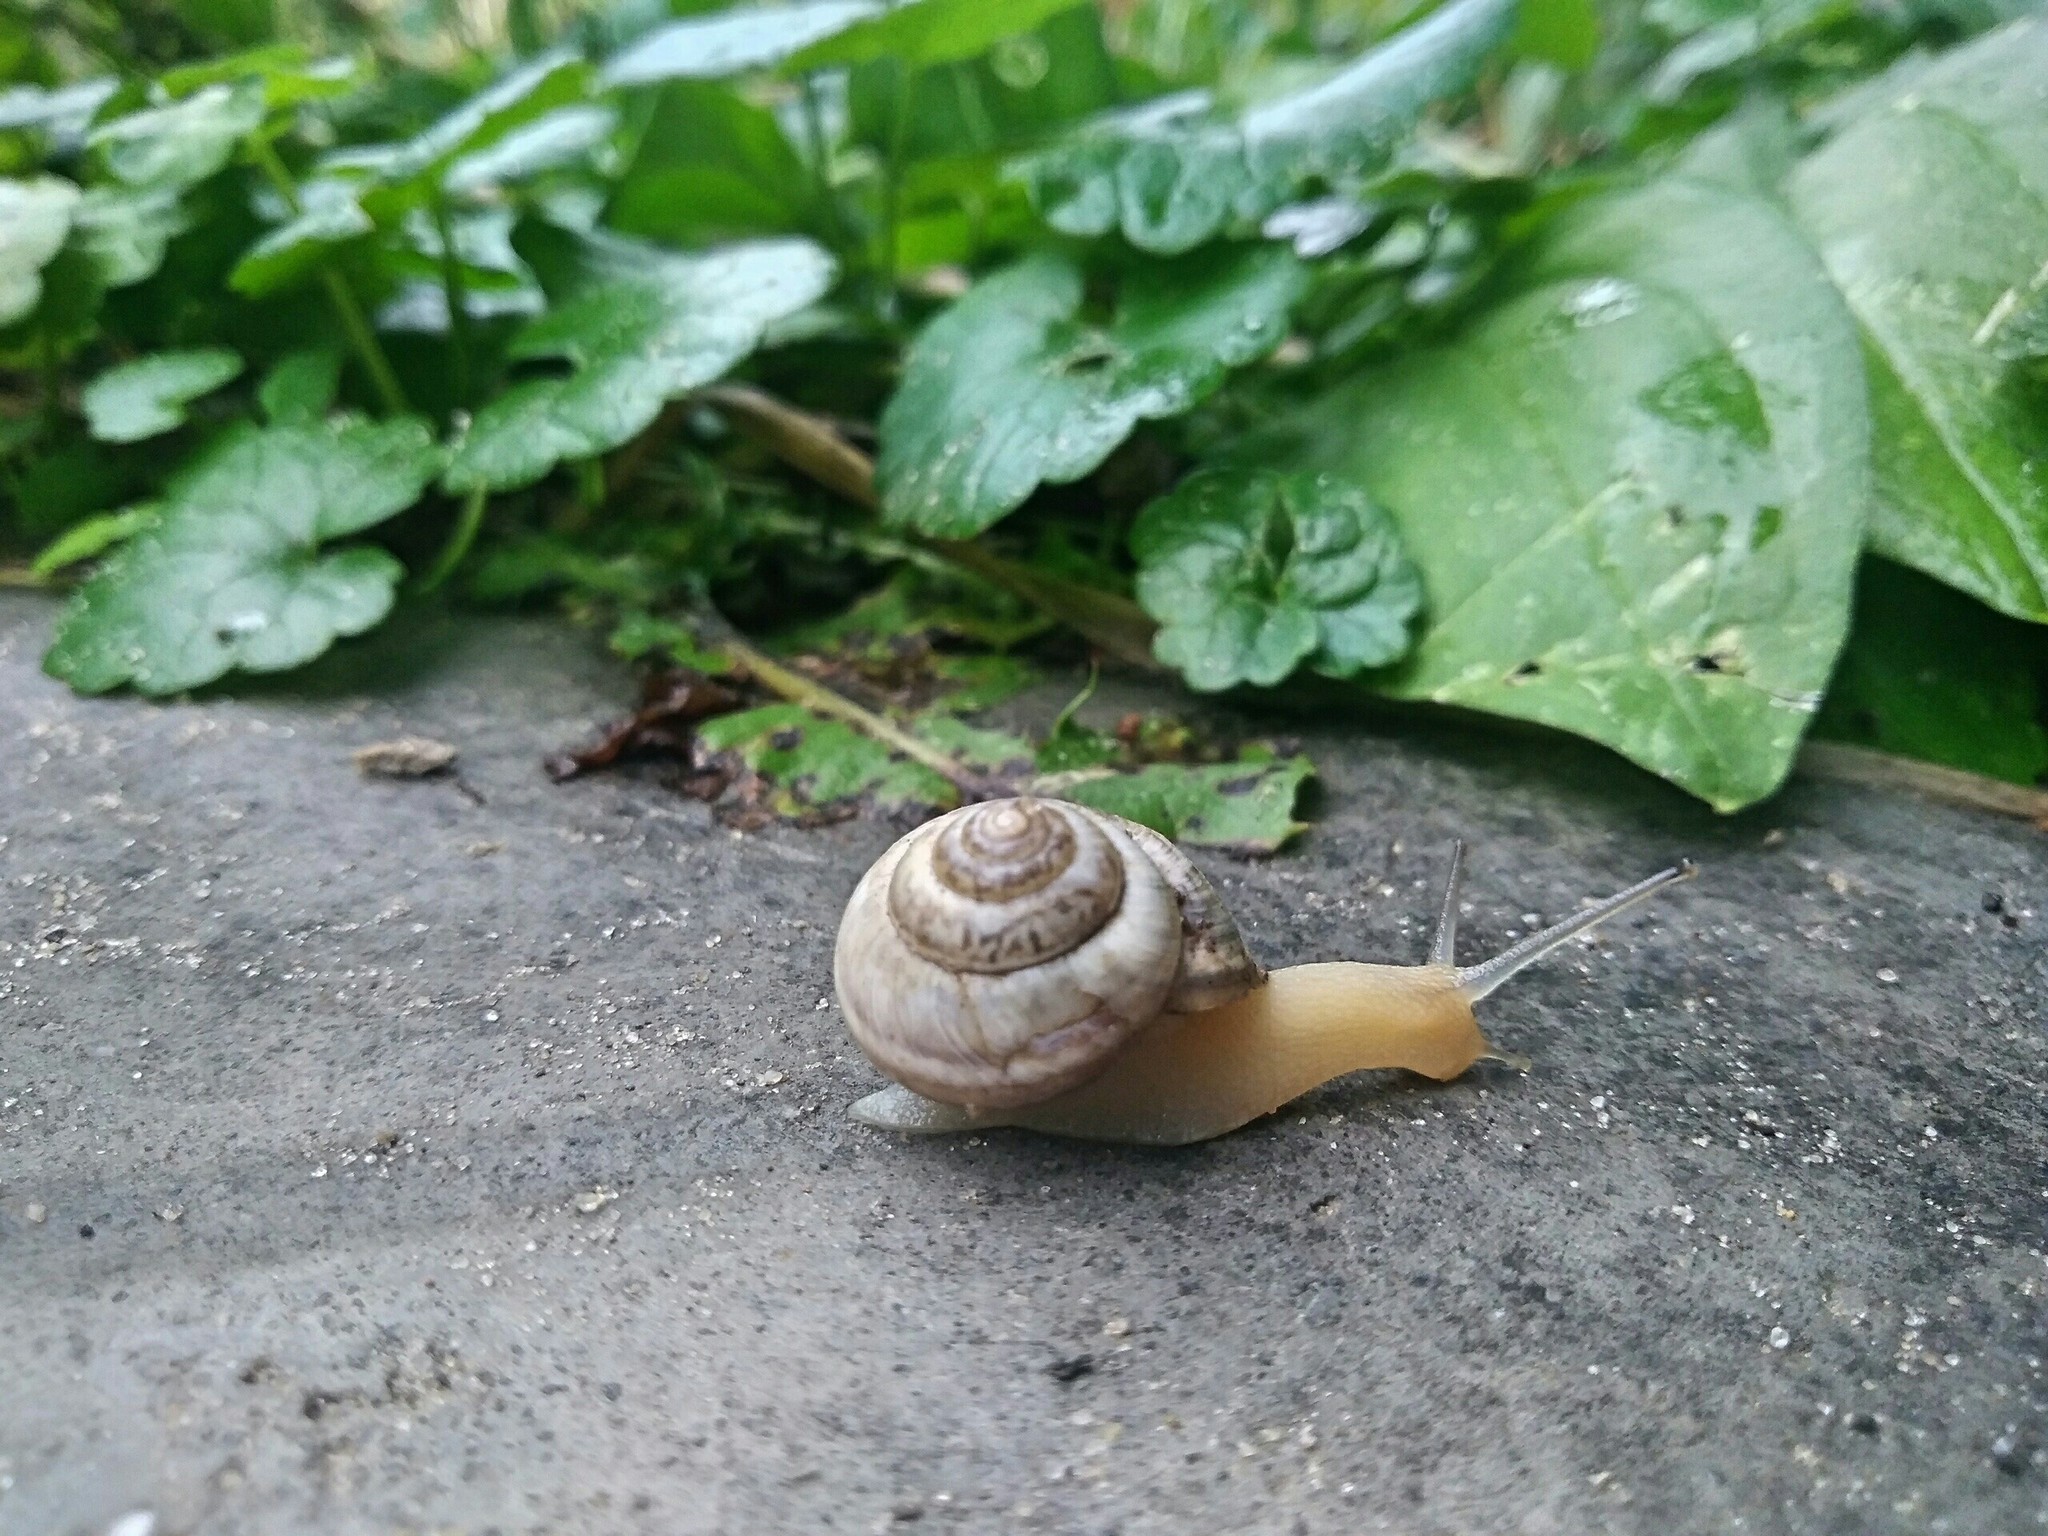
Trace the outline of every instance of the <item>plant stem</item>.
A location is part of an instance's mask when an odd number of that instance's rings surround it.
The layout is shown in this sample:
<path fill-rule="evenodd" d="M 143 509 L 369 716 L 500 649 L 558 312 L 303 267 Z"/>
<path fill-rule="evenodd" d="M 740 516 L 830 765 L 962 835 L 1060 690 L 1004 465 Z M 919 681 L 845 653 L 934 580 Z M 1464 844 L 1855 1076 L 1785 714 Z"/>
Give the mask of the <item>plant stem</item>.
<path fill-rule="evenodd" d="M 1797 766 L 1801 775 L 1871 787 L 1911 790 L 1943 802 L 2033 821 L 2042 830 L 2048 830 L 2048 791 L 1999 780 L 1958 769 L 1840 743 L 1809 741 L 1800 750 Z"/>
<path fill-rule="evenodd" d="M 1050 576 L 993 554 L 974 542 L 936 539 L 905 532 L 901 537 L 1016 595 L 1074 629 L 1106 653 L 1127 664 L 1151 670 L 1160 668 L 1151 651 L 1154 622 L 1129 599 Z M 758 389 L 742 385 L 721 385 L 702 391 L 698 398 L 725 413 L 736 425 L 793 468 L 871 512 L 879 509 L 873 460 L 833 431 L 829 424 Z"/>
<path fill-rule="evenodd" d="M 392 415 L 408 414 L 411 409 L 396 375 L 345 278 L 331 266 L 323 263 L 319 271 L 327 297 L 385 409 Z M 252 159 L 295 215 L 303 210 L 295 184 L 273 145 L 259 132 L 250 135 L 244 143 Z"/>
<path fill-rule="evenodd" d="M 31 566 L 24 564 L 0 564 L 0 588 L 41 589 L 52 585 L 50 580 L 38 574 Z"/>
<path fill-rule="evenodd" d="M 830 177 L 831 148 L 826 138 L 822 105 L 819 100 L 814 73 L 804 72 L 800 84 L 802 115 L 811 163 L 815 195 L 819 204 L 821 225 L 845 250 L 853 244 L 852 234 L 847 225 Z"/>
<path fill-rule="evenodd" d="M 470 398 L 473 328 L 467 304 L 467 290 L 446 199 L 437 188 L 431 196 L 431 210 L 441 247 L 441 277 L 449 313 L 451 354 L 451 379 L 454 397 L 459 404 L 466 405 Z"/>
<path fill-rule="evenodd" d="M 912 72 L 907 64 L 900 60 L 894 63 L 896 74 L 892 102 L 891 138 L 887 158 L 884 192 L 883 247 L 880 269 L 884 280 L 882 296 L 886 319 L 895 319 L 901 194 L 911 103 Z"/>
<path fill-rule="evenodd" d="M 722 633 L 711 648 L 723 653 L 730 662 L 747 672 L 766 689 L 817 714 L 838 720 L 945 778 L 957 788 L 965 801 L 988 799 L 1007 793 L 1002 787 L 970 771 L 935 746 L 916 737 L 885 718 L 858 705 L 829 688 L 773 660 L 720 620 L 715 627 Z"/>
<path fill-rule="evenodd" d="M 455 525 L 432 565 L 418 580 L 416 591 L 423 596 L 437 590 L 452 574 L 471 549 L 481 527 L 488 497 L 486 489 L 479 487 L 469 492 L 459 509 Z"/>

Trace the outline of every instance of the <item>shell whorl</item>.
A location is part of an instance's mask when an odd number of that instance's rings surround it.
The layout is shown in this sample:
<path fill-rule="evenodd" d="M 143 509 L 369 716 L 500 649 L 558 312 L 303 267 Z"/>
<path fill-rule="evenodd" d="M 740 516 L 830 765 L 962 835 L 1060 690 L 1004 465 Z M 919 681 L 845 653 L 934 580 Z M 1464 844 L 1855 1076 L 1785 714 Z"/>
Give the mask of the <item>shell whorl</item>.
<path fill-rule="evenodd" d="M 1060 958 L 1093 937 L 1122 903 L 1125 880 L 1123 863 L 1109 837 L 1093 821 L 1042 801 L 1020 798 L 973 805 L 939 825 L 932 835 L 915 840 L 897 866 L 888 886 L 889 913 L 905 943 L 921 957 L 954 970 L 997 975 Z"/>
<path fill-rule="evenodd" d="M 963 807 L 900 838 L 863 877 L 849 902 L 835 945 L 834 977 L 847 1027 L 861 1048 L 886 1075 L 930 1099 L 977 1108 L 1007 1108 L 1049 1099 L 1097 1076 L 1124 1044 L 1165 1012 L 1211 1008 L 1263 981 L 1214 890 L 1169 842 L 1140 826 L 1072 803 L 1023 797 Z"/>

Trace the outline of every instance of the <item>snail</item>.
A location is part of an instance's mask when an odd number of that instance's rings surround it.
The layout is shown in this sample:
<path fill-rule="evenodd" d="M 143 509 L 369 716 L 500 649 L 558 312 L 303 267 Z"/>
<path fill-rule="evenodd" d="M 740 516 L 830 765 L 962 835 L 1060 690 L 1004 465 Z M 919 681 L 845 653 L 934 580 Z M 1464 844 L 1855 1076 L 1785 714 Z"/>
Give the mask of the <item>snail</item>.
<path fill-rule="evenodd" d="M 970 804 L 916 829 L 893 844 L 857 884 L 837 935 L 833 970 L 842 1013 L 855 1042 L 893 1085 L 854 1104 L 852 1118 L 875 1128 L 935 1134 L 1007 1126 L 1101 1141 L 1177 1146 L 1221 1136 L 1334 1078 L 1363 1069 L 1400 1067 L 1446 1082 L 1485 1057 L 1528 1067 L 1497 1049 L 1478 1028 L 1472 1005 L 1564 942 L 1695 873 L 1688 862 L 1660 872 L 1469 968 L 1453 962 L 1464 845 L 1456 844 L 1428 962 L 1420 966 L 1317 962 L 1266 972 L 1252 959 L 1219 895 L 1182 852 L 1150 828 L 1068 802 L 1021 797 Z"/>

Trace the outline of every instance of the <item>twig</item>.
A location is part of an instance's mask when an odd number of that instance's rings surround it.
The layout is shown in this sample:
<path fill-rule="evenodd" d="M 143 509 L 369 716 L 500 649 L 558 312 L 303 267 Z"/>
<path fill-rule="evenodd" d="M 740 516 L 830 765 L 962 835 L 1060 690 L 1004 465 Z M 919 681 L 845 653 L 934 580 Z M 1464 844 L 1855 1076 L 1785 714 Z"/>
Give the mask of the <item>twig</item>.
<path fill-rule="evenodd" d="M 1150 649 L 1155 625 L 1139 606 L 1120 596 L 1054 577 L 993 554 L 971 541 L 943 540 L 905 532 L 904 538 L 1013 593 L 1074 629 L 1103 651 L 1126 664 L 1149 670 L 1161 670 Z M 826 422 L 758 389 L 743 385 L 720 385 L 701 392 L 698 398 L 725 413 L 739 428 L 793 468 L 869 511 L 879 510 L 874 461 L 834 431 Z"/>
<path fill-rule="evenodd" d="M 43 589 L 53 585 L 48 579 L 40 575 L 28 564 L 0 564 L 0 589 L 12 588 L 25 589 Z"/>
<path fill-rule="evenodd" d="M 885 718 L 858 705 L 829 688 L 777 662 L 720 621 L 712 648 L 723 653 L 729 661 L 749 674 L 765 688 L 820 715 L 839 720 L 872 739 L 942 776 L 959 790 L 964 800 L 971 801 L 999 797 L 1010 791 L 968 769 L 936 747 L 916 737 Z"/>
<path fill-rule="evenodd" d="M 1946 803 L 2028 820 L 2048 831 L 2048 791 L 2002 781 L 1966 771 L 1853 746 L 1829 742 L 1808 742 L 1800 751 L 1797 766 L 1802 774 L 1815 778 L 1881 788 L 1910 790 Z"/>

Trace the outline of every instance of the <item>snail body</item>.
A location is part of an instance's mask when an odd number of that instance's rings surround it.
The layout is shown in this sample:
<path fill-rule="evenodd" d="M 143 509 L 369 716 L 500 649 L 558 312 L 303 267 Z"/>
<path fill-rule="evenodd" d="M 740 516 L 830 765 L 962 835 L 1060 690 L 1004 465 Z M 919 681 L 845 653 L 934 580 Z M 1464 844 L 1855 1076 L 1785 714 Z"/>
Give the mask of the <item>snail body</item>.
<path fill-rule="evenodd" d="M 1252 960 L 1218 895 L 1183 854 L 1151 830 L 1072 804 L 1022 798 L 968 806 L 906 835 L 869 870 L 850 901 L 835 951 L 835 979 L 849 1031 L 894 1086 L 859 1101 L 852 1117 L 877 1128 L 933 1134 L 1009 1125 L 1100 1141 L 1176 1145 L 1218 1137 L 1336 1077 L 1371 1068 L 1403 1068 L 1446 1082 L 1486 1057 L 1509 1061 L 1480 1031 L 1472 1004 L 1564 941 L 1693 873 L 1689 864 L 1664 871 L 1469 969 L 1451 964 L 1463 848 L 1456 851 L 1429 963 L 1417 966 L 1317 962 L 1267 973 Z"/>

